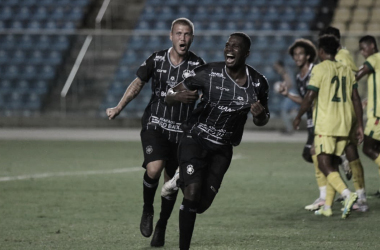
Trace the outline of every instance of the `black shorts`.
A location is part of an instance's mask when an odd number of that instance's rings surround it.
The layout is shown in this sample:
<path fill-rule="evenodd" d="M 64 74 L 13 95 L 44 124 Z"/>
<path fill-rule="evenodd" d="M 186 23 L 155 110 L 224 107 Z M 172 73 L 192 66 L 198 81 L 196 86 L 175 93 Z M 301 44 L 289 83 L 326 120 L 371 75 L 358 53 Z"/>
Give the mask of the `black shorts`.
<path fill-rule="evenodd" d="M 140 134 L 144 156 L 144 161 L 142 167 L 146 168 L 147 164 L 154 161 L 158 160 L 162 160 L 166 161 L 165 168 L 166 172 L 170 178 L 174 176 L 175 172 L 179 165 L 177 157 L 178 143 L 173 142 L 168 140 L 165 134 L 164 134 L 159 130 L 142 130 Z"/>
<path fill-rule="evenodd" d="M 224 176 L 230 165 L 233 153 L 232 145 L 219 145 L 202 138 L 195 136 L 184 134 L 181 139 L 178 151 L 178 157 L 180 165 L 180 174 L 181 184 L 186 186 L 192 183 L 209 183 L 214 192 L 217 193 L 221 185 Z"/>

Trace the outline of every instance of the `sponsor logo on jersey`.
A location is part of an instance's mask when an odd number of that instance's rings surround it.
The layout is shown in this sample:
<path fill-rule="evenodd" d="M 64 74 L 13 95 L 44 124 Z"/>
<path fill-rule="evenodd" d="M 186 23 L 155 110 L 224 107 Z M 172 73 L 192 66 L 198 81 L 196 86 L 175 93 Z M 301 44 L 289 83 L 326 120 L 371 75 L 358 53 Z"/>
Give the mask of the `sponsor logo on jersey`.
<path fill-rule="evenodd" d="M 166 73 L 167 71 L 168 70 L 158 69 L 157 68 L 157 72 L 160 73 Z"/>
<path fill-rule="evenodd" d="M 146 147 L 146 152 L 147 154 L 151 154 L 153 151 L 153 147 L 150 145 Z"/>
<path fill-rule="evenodd" d="M 233 102 L 238 105 L 245 105 L 246 103 L 244 100 L 244 98 L 240 96 L 238 96 L 236 101 L 235 99 Z"/>
<path fill-rule="evenodd" d="M 233 112 L 237 110 L 233 109 L 232 109 L 228 107 L 224 106 L 218 106 L 218 109 L 222 110 L 226 112 Z"/>
<path fill-rule="evenodd" d="M 161 91 L 161 97 L 166 97 L 166 92 L 165 91 Z"/>
<path fill-rule="evenodd" d="M 208 126 L 207 124 L 200 123 L 196 126 L 200 129 L 204 131 L 210 135 L 220 138 L 222 138 L 225 134 L 227 131 L 224 129 L 216 129 L 216 128 L 212 126 Z"/>
<path fill-rule="evenodd" d="M 221 86 L 216 86 L 216 89 L 228 92 L 230 90 L 228 88 L 220 87 Z"/>
<path fill-rule="evenodd" d="M 176 123 L 178 122 L 173 121 L 160 117 L 152 116 L 151 119 L 151 123 L 159 125 L 162 128 L 166 130 L 177 132 L 182 132 L 181 128 L 180 130 L 181 123 Z"/>
<path fill-rule="evenodd" d="M 195 76 L 196 75 L 193 70 L 189 70 L 187 69 L 183 71 L 182 78 L 185 79 L 189 77 Z"/>
<path fill-rule="evenodd" d="M 255 83 L 254 81 L 253 84 L 255 87 L 259 87 L 260 86 L 260 82 Z"/>
<path fill-rule="evenodd" d="M 154 61 L 165 61 L 165 56 L 160 56 L 156 55 L 156 58 L 155 56 Z"/>
<path fill-rule="evenodd" d="M 176 79 L 172 76 L 169 81 L 168 79 L 166 82 L 171 88 L 177 85 L 177 81 L 174 80 Z"/>
<path fill-rule="evenodd" d="M 191 164 L 187 166 L 186 171 L 188 175 L 192 175 L 194 173 L 194 169 L 193 164 L 192 166 Z"/>
<path fill-rule="evenodd" d="M 193 66 L 199 65 L 199 62 L 188 61 L 188 65 L 189 64 Z"/>
<path fill-rule="evenodd" d="M 223 73 L 212 72 L 208 75 L 211 77 L 218 77 L 223 79 L 227 79 L 223 76 Z"/>

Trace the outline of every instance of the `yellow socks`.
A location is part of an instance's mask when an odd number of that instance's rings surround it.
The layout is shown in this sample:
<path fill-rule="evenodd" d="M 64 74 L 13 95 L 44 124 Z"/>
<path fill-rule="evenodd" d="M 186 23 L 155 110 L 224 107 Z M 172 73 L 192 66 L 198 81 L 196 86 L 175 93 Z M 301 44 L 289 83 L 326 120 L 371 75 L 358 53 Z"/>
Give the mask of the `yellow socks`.
<path fill-rule="evenodd" d="M 342 194 L 345 189 L 347 189 L 347 187 L 346 185 L 341 178 L 339 173 L 337 172 L 332 172 L 327 176 L 327 180 L 330 185 L 331 183 L 331 185 L 338 193 Z"/>
<path fill-rule="evenodd" d="M 336 192 L 332 185 L 329 183 L 327 183 L 326 192 L 325 207 L 326 208 L 331 208 L 332 205 L 335 197 L 335 192 Z"/>
<path fill-rule="evenodd" d="M 351 162 L 349 162 L 350 167 L 352 171 L 353 183 L 355 190 L 359 190 L 365 188 L 364 173 L 362 165 L 360 159 L 358 159 Z"/>
<path fill-rule="evenodd" d="M 318 166 L 318 162 L 317 157 L 316 155 L 312 155 L 312 158 L 315 169 L 315 175 L 318 186 L 318 187 L 322 187 L 326 186 L 327 182 L 326 178 L 323 173 L 319 170 Z"/>

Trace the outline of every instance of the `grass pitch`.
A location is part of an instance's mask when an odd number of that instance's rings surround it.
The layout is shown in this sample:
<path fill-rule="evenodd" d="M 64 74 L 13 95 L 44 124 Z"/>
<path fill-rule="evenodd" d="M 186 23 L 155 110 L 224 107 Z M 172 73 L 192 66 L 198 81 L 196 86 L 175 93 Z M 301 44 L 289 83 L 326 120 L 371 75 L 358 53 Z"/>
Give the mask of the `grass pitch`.
<path fill-rule="evenodd" d="M 144 238 L 139 231 L 139 225 L 142 208 L 142 181 L 143 171 L 140 167 L 142 160 L 141 143 L 134 142 L 11 141 L 3 139 L 0 144 L 0 249 L 150 249 L 150 239 Z M 353 212 L 347 220 L 341 220 L 340 204 L 334 203 L 332 218 L 318 217 L 302 208 L 319 196 L 314 174 L 313 165 L 304 162 L 301 157 L 303 143 L 243 143 L 234 149 L 234 158 L 219 193 L 210 209 L 205 213 L 197 217 L 192 243 L 192 249 L 355 249 L 379 249 L 380 199 L 368 198 L 370 211 L 366 213 Z M 176 205 L 168 225 L 166 243 L 162 249 L 178 249 L 178 210 L 183 194 L 179 194 Z M 379 178 L 377 168 L 374 163 L 362 155 L 361 159 L 364 166 L 367 193 L 372 194 L 379 186 Z M 155 222 L 157 221 L 160 205 L 159 191 L 162 185 L 161 181 L 155 200 Z M 353 189 L 352 181 L 347 184 Z"/>

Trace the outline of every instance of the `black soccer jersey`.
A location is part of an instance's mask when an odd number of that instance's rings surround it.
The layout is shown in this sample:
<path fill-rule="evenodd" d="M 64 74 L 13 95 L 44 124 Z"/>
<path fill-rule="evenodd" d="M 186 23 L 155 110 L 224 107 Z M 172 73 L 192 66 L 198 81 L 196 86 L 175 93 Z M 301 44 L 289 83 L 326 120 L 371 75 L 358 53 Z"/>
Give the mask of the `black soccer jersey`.
<path fill-rule="evenodd" d="M 174 66 L 171 62 L 169 56 L 170 49 L 168 49 L 153 53 L 139 68 L 136 74 L 138 78 L 147 83 L 152 77 L 151 87 L 152 93 L 150 101 L 145 110 L 142 119 L 142 125 L 143 129 L 147 129 L 162 130 L 162 133 L 165 133 L 170 141 L 178 142 L 179 138 L 178 133 L 182 132 L 180 126 L 183 121 L 186 120 L 191 113 L 195 105 L 190 105 L 179 103 L 169 107 L 164 100 L 168 89 L 173 87 L 182 81 L 183 81 L 186 75 L 195 68 L 205 63 L 202 58 L 199 57 L 190 51 L 188 57 L 181 64 Z"/>
<path fill-rule="evenodd" d="M 207 64 L 197 68 L 193 71 L 189 77 L 185 79 L 184 84 L 188 89 L 193 90 L 197 89 L 202 91 L 202 99 L 187 122 L 183 125 L 183 129 L 187 132 L 200 136 L 215 143 L 239 145 L 243 134 L 244 125 L 247 119 L 247 115 L 252 104 L 259 100 L 263 106 L 267 105 L 268 99 L 268 83 L 265 77 L 250 66 L 246 65 L 246 70 L 248 82 L 242 87 L 237 84 L 226 72 L 226 67 L 224 62 L 216 62 Z"/>
<path fill-rule="evenodd" d="M 303 99 L 306 94 L 307 90 L 307 86 L 309 85 L 309 82 L 311 74 L 312 69 L 314 66 L 314 64 L 310 64 L 308 73 L 302 78 L 301 78 L 300 74 L 297 74 L 296 81 L 297 89 L 299 94 Z M 311 108 L 307 111 L 306 116 L 307 114 L 307 128 L 314 127 L 312 119 L 312 108 Z"/>

